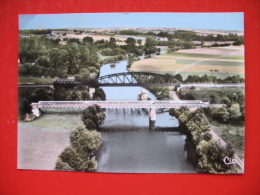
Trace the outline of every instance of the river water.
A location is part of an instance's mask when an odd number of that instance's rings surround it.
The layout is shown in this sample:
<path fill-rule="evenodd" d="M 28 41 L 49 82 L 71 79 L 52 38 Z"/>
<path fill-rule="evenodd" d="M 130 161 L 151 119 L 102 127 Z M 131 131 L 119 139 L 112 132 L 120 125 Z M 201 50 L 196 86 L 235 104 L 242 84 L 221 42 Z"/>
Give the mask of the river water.
<path fill-rule="evenodd" d="M 182 134 L 177 128 L 179 125 L 178 120 L 170 116 L 169 113 L 162 110 L 157 110 L 155 128 L 155 130 L 149 130 L 149 113 L 147 109 L 136 109 L 127 108 L 123 109 L 109 109 L 105 110 L 106 118 L 104 122 L 100 127 L 103 143 L 98 155 L 98 161 L 97 172 L 104 172 L 137 173 L 194 173 L 196 172 L 194 168 L 187 160 L 184 148 L 186 136 Z M 107 100 L 136 100 L 139 93 L 144 89 L 141 87 L 103 87 L 104 92 L 105 90 Z M 100 72 L 100 76 L 123 72 L 127 72 L 126 67 L 129 61 L 123 60 L 116 63 L 109 63 L 102 66 Z M 147 96 L 152 99 L 156 99 L 155 96 L 147 91 Z"/>

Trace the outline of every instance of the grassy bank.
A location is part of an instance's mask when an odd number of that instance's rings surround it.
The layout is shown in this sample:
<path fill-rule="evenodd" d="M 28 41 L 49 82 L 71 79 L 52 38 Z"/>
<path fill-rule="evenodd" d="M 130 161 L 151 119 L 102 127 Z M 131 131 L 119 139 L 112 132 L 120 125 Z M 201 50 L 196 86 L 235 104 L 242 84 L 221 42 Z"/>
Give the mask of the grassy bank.
<path fill-rule="evenodd" d="M 222 124 L 215 122 L 211 122 L 211 126 L 212 130 L 222 138 L 226 143 L 230 143 L 235 151 L 239 158 L 244 159 L 244 148 L 245 128 L 244 123 L 241 122 L 240 124 Z"/>
<path fill-rule="evenodd" d="M 163 56 L 169 56 L 180 57 L 195 58 L 215 58 L 219 56 L 219 55 L 204 54 L 190 53 L 173 52 L 172 52 L 171 53 L 167 53 L 162 55 Z"/>
<path fill-rule="evenodd" d="M 29 122 L 19 121 L 19 125 L 30 128 L 31 127 L 38 129 L 47 129 L 65 131 L 71 131 L 80 121 L 81 123 L 81 116 L 82 116 L 81 112 L 77 112 L 75 113 L 56 113 L 44 114 L 38 118 L 33 121 Z"/>
<path fill-rule="evenodd" d="M 244 56 L 226 56 L 228 57 L 224 57 L 220 59 L 234 60 L 242 60 L 240 61 L 244 60 Z"/>

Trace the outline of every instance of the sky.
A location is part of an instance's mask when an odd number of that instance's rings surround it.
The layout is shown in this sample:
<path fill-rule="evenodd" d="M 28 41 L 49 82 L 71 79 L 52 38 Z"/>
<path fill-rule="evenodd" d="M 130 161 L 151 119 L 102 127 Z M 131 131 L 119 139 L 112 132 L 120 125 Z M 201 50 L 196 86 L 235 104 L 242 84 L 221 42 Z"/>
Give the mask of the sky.
<path fill-rule="evenodd" d="M 182 28 L 205 29 L 228 30 L 233 30 L 244 31 L 244 16 L 242 12 L 227 12 L 223 13 L 101 13 L 67 14 L 49 14 L 27 15 L 19 15 L 19 29 L 42 29 L 65 28 L 111 28 L 115 27 L 128 28 L 147 28 L 151 27 L 158 28 Z"/>

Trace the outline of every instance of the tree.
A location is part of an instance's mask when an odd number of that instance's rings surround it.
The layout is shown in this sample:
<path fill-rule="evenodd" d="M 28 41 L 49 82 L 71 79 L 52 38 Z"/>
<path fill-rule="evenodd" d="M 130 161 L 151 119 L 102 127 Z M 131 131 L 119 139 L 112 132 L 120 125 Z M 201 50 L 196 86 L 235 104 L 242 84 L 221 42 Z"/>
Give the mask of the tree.
<path fill-rule="evenodd" d="M 90 100 L 90 96 L 88 92 L 84 91 L 82 92 L 81 93 L 81 100 Z"/>
<path fill-rule="evenodd" d="M 75 43 L 79 44 L 80 42 L 78 38 L 70 38 L 69 41 L 70 45 L 71 43 Z"/>
<path fill-rule="evenodd" d="M 183 77 L 179 74 L 177 74 L 174 76 L 178 81 L 182 82 L 183 81 Z"/>
<path fill-rule="evenodd" d="M 79 50 L 79 48 L 77 44 L 71 44 L 66 47 L 68 56 L 68 59 L 67 59 L 69 63 L 68 64 L 68 74 L 74 74 L 78 73 L 80 66 L 80 60 L 81 54 Z"/>
<path fill-rule="evenodd" d="M 73 90 L 71 91 L 66 92 L 68 93 L 67 100 L 71 101 L 72 100 L 78 101 L 81 100 L 81 93 L 77 92 L 79 91 Z"/>
<path fill-rule="evenodd" d="M 46 101 L 49 101 L 51 99 L 50 95 L 46 93 L 44 89 L 37 89 L 37 91 L 36 89 L 30 98 L 30 102 Z"/>
<path fill-rule="evenodd" d="M 155 39 L 151 37 L 148 37 L 146 38 L 145 47 L 150 48 L 151 48 L 155 47 L 157 43 L 156 39 Z"/>
<path fill-rule="evenodd" d="M 132 37 L 128 37 L 130 38 L 127 38 L 126 42 L 127 46 L 127 50 L 132 53 L 135 53 L 136 48 L 135 43 L 136 45 L 136 40 Z"/>
<path fill-rule="evenodd" d="M 114 37 L 110 37 L 109 42 L 108 44 L 110 48 L 115 48 L 116 46 L 116 39 Z"/>
<path fill-rule="evenodd" d="M 209 103 L 212 104 L 216 104 L 217 102 L 216 103 L 216 99 L 215 95 L 212 94 L 208 97 L 210 97 Z"/>
<path fill-rule="evenodd" d="M 58 87 L 54 89 L 53 95 L 53 99 L 56 101 L 63 101 L 67 100 L 69 95 L 67 91 L 63 88 L 62 87 Z"/>
<path fill-rule="evenodd" d="M 35 77 L 40 76 L 43 74 L 44 74 L 44 67 L 37 65 L 33 65 L 35 66 L 31 66 L 30 71 L 30 75 Z"/>
<path fill-rule="evenodd" d="M 95 124 L 92 120 L 88 119 L 85 119 L 87 120 L 84 120 L 85 127 L 90 130 L 95 130 L 97 128 Z"/>
<path fill-rule="evenodd" d="M 84 43 L 93 43 L 94 41 L 92 37 L 86 36 L 88 37 L 84 37 L 83 40 Z"/>
<path fill-rule="evenodd" d="M 94 152 L 98 149 L 99 149 L 102 143 L 101 138 L 101 134 L 95 130 L 91 131 L 87 130 L 84 126 L 83 124 L 79 124 L 71 134 L 70 137 L 70 143 L 71 145 L 64 150 L 59 156 L 57 160 L 55 168 L 56 170 L 69 171 L 81 171 L 79 172 L 93 171 L 96 169 L 97 163 L 95 159 Z"/>
<path fill-rule="evenodd" d="M 219 108 L 215 107 L 211 109 L 211 113 L 213 120 L 215 120 L 221 123 L 225 123 L 229 121 L 229 113 L 227 109 L 228 108 L 222 107 Z"/>
<path fill-rule="evenodd" d="M 101 139 L 101 134 L 95 130 L 90 131 L 85 128 L 83 124 L 79 124 L 71 134 L 70 137 L 70 141 L 71 145 L 83 159 L 93 155 L 93 152 L 100 148 L 102 142 Z"/>
<path fill-rule="evenodd" d="M 93 99 L 107 100 L 106 99 L 106 95 L 102 88 L 97 88 L 95 91 L 94 95 L 93 93 Z"/>
<path fill-rule="evenodd" d="M 239 121 L 240 120 L 242 115 L 240 111 L 240 108 L 237 106 L 233 106 L 229 108 L 228 107 L 229 117 L 231 121 Z"/>
<path fill-rule="evenodd" d="M 232 106 L 232 104 L 229 98 L 228 97 L 224 97 L 221 101 L 221 103 L 226 104 L 228 108 Z"/>
<path fill-rule="evenodd" d="M 50 72 L 52 76 L 57 76 L 64 77 L 66 76 L 68 72 L 69 62 L 68 52 L 64 49 L 53 48 L 50 52 L 50 64 L 51 70 Z"/>
<path fill-rule="evenodd" d="M 235 173 L 237 172 L 236 168 L 232 167 L 229 166 L 224 163 L 223 160 L 226 156 L 231 157 L 234 155 L 229 151 L 231 150 L 227 150 L 220 145 L 216 142 L 211 139 L 210 141 L 203 140 L 197 145 L 196 150 L 196 151 L 199 155 L 200 156 L 198 164 L 198 169 L 200 172 L 213 173 Z"/>
<path fill-rule="evenodd" d="M 49 66 L 49 62 L 47 56 L 40 56 L 36 59 L 35 64 L 37 65 L 44 66 L 42 67 L 48 68 Z"/>
<path fill-rule="evenodd" d="M 83 109 L 83 113 L 82 120 L 85 125 L 87 124 L 88 126 L 88 120 L 92 120 L 96 126 L 98 129 L 98 127 L 105 119 L 105 114 L 101 108 L 97 105 L 94 105 L 89 107 L 84 110 Z"/>
<path fill-rule="evenodd" d="M 140 39 L 138 39 L 137 42 L 139 45 L 142 45 L 142 40 Z"/>
<path fill-rule="evenodd" d="M 26 98 L 21 98 L 23 99 L 19 99 L 19 108 L 18 106 L 19 110 L 19 115 L 22 119 L 24 117 L 27 112 L 28 114 L 32 113 L 32 108 L 29 102 Z"/>

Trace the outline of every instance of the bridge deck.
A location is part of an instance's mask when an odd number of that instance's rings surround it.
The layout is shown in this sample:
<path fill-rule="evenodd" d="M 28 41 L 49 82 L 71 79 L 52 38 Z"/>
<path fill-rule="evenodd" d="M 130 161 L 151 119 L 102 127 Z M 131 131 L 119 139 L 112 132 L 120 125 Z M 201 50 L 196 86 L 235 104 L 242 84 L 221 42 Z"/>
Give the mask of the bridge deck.
<path fill-rule="evenodd" d="M 198 100 L 193 101 L 193 100 L 189 101 L 189 100 L 184 101 L 180 100 L 158 101 L 159 100 L 141 101 L 134 101 L 128 100 L 124 101 L 120 100 L 121 101 L 40 101 L 37 103 L 32 103 L 32 107 L 33 106 L 37 108 L 86 108 L 93 105 L 98 105 L 102 108 L 179 108 L 184 106 L 190 108 L 212 107 L 221 107 L 226 106 L 223 104 L 208 104 L 207 102 L 203 102 Z"/>

